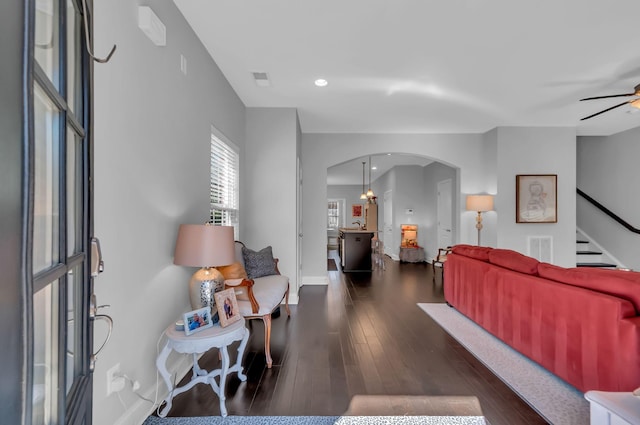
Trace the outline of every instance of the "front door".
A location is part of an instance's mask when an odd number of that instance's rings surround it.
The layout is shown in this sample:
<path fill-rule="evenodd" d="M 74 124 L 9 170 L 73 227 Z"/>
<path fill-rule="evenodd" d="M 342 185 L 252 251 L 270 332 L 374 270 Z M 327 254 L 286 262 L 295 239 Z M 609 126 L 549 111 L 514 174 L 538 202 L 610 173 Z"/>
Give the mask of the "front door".
<path fill-rule="evenodd" d="M 15 228 L 2 227 L 0 266 L 12 277 L 3 279 L 0 290 L 3 317 L 20 317 L 20 322 L 3 322 L 2 342 L 17 341 L 17 346 L 0 348 L 4 368 L 10 370 L 0 386 L 0 423 L 29 424 L 91 424 L 92 376 L 91 354 L 92 332 L 89 308 L 92 293 L 90 271 L 89 238 L 91 230 L 90 197 L 90 140 L 89 129 L 91 97 L 89 71 L 82 33 L 82 4 L 77 0 L 3 0 L 0 16 L 3 44 L 13 46 L 13 50 L 2 58 L 21 71 L 4 73 L 9 85 L 20 90 L 3 90 L 2 111 L 13 115 L 20 121 L 19 132 L 3 119 L 0 126 L 6 151 L 0 157 L 1 182 L 8 196 L 3 192 L 3 220 L 19 223 Z M 16 201 L 15 208 L 5 208 L 5 201 Z M 12 385 L 13 395 L 6 391 Z M 12 297 L 16 290 L 21 296 Z"/>

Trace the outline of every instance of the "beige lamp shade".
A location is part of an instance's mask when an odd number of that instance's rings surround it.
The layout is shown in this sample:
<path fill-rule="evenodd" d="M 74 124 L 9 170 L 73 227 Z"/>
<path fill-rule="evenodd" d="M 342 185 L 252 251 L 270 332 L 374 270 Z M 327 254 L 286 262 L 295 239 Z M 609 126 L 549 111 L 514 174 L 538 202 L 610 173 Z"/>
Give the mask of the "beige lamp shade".
<path fill-rule="evenodd" d="M 466 210 L 471 211 L 484 212 L 488 211 L 492 211 L 494 207 L 493 203 L 494 199 L 493 195 L 468 195 L 466 199 Z"/>
<path fill-rule="evenodd" d="M 213 267 L 229 265 L 235 262 L 234 236 L 234 228 L 231 226 L 219 226 L 204 224 L 200 225 L 192 224 L 182 224 L 180 226 L 174 252 L 174 264 L 178 265 L 196 267 Z"/>

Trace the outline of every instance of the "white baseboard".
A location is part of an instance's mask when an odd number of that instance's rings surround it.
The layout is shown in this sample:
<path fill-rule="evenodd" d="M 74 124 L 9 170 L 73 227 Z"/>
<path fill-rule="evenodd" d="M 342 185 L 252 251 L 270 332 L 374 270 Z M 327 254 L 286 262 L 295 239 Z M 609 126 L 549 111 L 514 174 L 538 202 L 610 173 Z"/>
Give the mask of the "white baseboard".
<path fill-rule="evenodd" d="M 385 254 L 388 256 L 394 261 L 400 261 L 399 255 L 397 254 Z"/>
<path fill-rule="evenodd" d="M 299 297 L 297 293 L 292 293 L 294 292 L 290 291 L 288 303 L 290 305 L 297 305 L 299 301 Z"/>
<path fill-rule="evenodd" d="M 131 395 L 137 399 L 117 420 L 113 425 L 142 425 L 146 418 L 152 414 L 156 410 L 158 406 L 151 406 L 150 402 L 141 399 L 135 395 Z M 177 371 L 173 376 L 177 376 L 176 382 L 179 382 L 183 377 L 189 373 L 193 365 L 191 355 L 181 355 L 175 357 L 171 354 L 167 368 L 168 371 Z M 158 398 L 157 403 L 161 403 L 168 396 L 168 390 L 164 382 L 158 374 Z M 156 396 L 156 389 L 154 385 L 153 387 L 137 391 L 144 397 L 153 401 Z"/>
<path fill-rule="evenodd" d="M 303 276 L 302 279 L 302 285 L 300 286 L 309 285 L 328 285 L 329 281 L 328 276 L 324 275 L 326 276 Z"/>

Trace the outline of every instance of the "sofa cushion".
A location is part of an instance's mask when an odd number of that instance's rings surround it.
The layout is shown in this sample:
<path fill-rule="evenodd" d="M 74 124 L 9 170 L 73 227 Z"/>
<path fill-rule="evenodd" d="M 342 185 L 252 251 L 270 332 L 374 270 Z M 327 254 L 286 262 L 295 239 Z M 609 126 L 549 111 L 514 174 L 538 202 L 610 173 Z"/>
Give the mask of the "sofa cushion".
<path fill-rule="evenodd" d="M 640 273 L 622 271 L 618 270 L 609 270 L 590 268 L 564 268 L 546 263 L 540 263 L 538 267 L 538 272 L 541 277 L 559 282 L 589 289 L 628 300 L 633 304 L 637 312 L 640 312 Z"/>
<path fill-rule="evenodd" d="M 254 251 L 246 247 L 242 247 L 242 252 L 246 271 L 249 279 L 254 279 L 265 276 L 273 275 L 277 274 L 276 265 L 272 253 L 272 246 L 268 246 L 259 251 Z"/>
<path fill-rule="evenodd" d="M 461 244 L 453 246 L 452 250 L 453 253 L 475 259 L 487 262 L 489 259 L 489 252 L 493 249 L 490 247 L 474 246 L 472 245 Z"/>
<path fill-rule="evenodd" d="M 223 276 L 225 280 L 232 279 L 245 279 L 248 277 L 245 269 L 240 262 L 234 262 L 233 264 L 225 266 L 217 267 L 217 269 Z"/>
<path fill-rule="evenodd" d="M 515 271 L 532 275 L 536 275 L 537 273 L 539 261 L 535 259 L 524 255 L 515 251 L 506 249 L 492 249 L 489 253 L 489 262 L 496 265 Z"/>
<path fill-rule="evenodd" d="M 254 295 L 260 306 L 256 316 L 261 316 L 271 313 L 282 301 L 287 289 L 289 282 L 288 277 L 281 275 L 271 275 L 254 279 L 254 285 L 252 288 Z M 239 297 L 238 302 L 240 313 L 244 316 L 253 316 L 250 302 L 242 300 Z"/>

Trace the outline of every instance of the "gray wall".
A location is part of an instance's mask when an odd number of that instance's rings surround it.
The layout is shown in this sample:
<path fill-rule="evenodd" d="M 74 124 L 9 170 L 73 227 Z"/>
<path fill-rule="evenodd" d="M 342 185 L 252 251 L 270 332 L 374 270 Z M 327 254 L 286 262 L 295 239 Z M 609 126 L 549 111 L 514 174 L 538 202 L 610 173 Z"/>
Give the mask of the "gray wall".
<path fill-rule="evenodd" d="M 418 224 L 418 242 L 420 246 L 424 246 L 427 236 L 425 223 L 429 220 L 424 187 L 423 172 L 423 167 L 416 165 L 411 166 L 398 166 L 394 168 L 380 178 L 382 187 L 378 195 L 380 229 L 382 229 L 384 212 L 384 191 L 391 190 L 393 194 L 393 226 L 392 241 L 384 240 L 385 246 L 385 252 L 389 253 L 394 259 L 398 259 L 401 240 L 401 224 Z M 412 209 L 414 214 L 407 214 L 407 209 Z"/>
<path fill-rule="evenodd" d="M 422 243 L 425 248 L 427 260 L 429 260 L 435 257 L 438 251 L 437 204 L 438 195 L 437 190 L 437 183 L 451 178 L 452 184 L 452 191 L 455 191 L 457 184 L 457 174 L 455 169 L 440 163 L 434 162 L 424 167 L 423 178 L 425 201 L 425 219 L 423 224 L 420 229 L 420 233 L 426 238 Z M 451 222 L 455 224 L 456 222 L 455 218 L 458 206 L 457 199 L 454 192 L 452 198 L 453 203 L 452 208 L 452 215 Z M 493 246 L 489 237 L 482 241 L 484 245 Z M 458 229 L 453 227 L 453 240 L 456 240 L 456 233 Z M 495 233 L 488 233 L 488 235 L 495 237 Z"/>
<path fill-rule="evenodd" d="M 205 223 L 209 213 L 209 165 L 211 125 L 219 130 L 218 135 L 244 149 L 245 140 L 245 107 L 192 31 L 171 0 L 153 1 L 152 8 L 167 27 L 167 46 L 156 47 L 137 26 L 138 2 L 110 1 L 95 2 L 96 52 L 103 55 L 115 43 L 118 49 L 109 64 L 95 64 L 95 234 L 101 239 L 106 271 L 96 280 L 95 290 L 99 304 L 111 304 L 108 313 L 115 319 L 112 339 L 101 354 L 94 375 L 94 425 L 136 424 L 150 412 L 150 406 L 126 389 L 120 394 L 128 407 L 126 411 L 116 395 L 106 396 L 105 370 L 120 362 L 122 372 L 141 383 L 141 392 L 149 399 L 155 398 L 157 342 L 164 329 L 190 308 L 186 285 L 196 269 L 173 265 L 173 251 L 179 223 Z M 170 370 L 185 372 L 190 360 L 172 356 Z M 188 76 L 180 72 L 180 53 L 188 60 Z M 96 345 L 101 342 L 106 330 L 98 324 L 96 328 Z M 160 395 L 165 394 L 164 384 L 160 383 Z"/>
<path fill-rule="evenodd" d="M 640 127 L 608 137 L 579 137 L 577 144 L 577 187 L 579 188 L 635 227 L 640 229 L 640 188 L 638 174 L 638 158 L 640 158 Z M 630 232 L 578 196 L 577 201 L 577 218 L 578 226 L 626 266 L 640 271 L 640 235 Z"/>
<path fill-rule="evenodd" d="M 433 258 L 437 252 L 437 182 L 451 178 L 453 189 L 457 187 L 456 169 L 437 162 L 433 162 L 424 167 L 418 166 L 401 166 L 395 167 L 374 181 L 373 188 L 378 198 L 378 209 L 379 227 L 382 232 L 384 209 L 384 191 L 392 190 L 393 196 L 393 232 L 391 241 L 385 241 L 385 249 L 393 258 L 398 259 L 401 240 L 401 224 L 418 224 L 418 242 L 425 250 L 427 260 Z M 457 209 L 458 203 L 454 192 L 452 211 L 452 223 L 456 224 Z M 407 209 L 412 209 L 414 214 L 407 214 Z"/>
<path fill-rule="evenodd" d="M 297 303 L 297 268 L 296 264 L 297 234 L 297 173 L 296 169 L 298 138 L 297 111 L 292 108 L 247 108 L 246 148 L 244 152 L 242 167 L 244 177 L 241 194 L 243 205 L 241 213 L 241 238 L 251 249 L 261 249 L 271 244 L 275 256 L 279 258 L 279 271 L 290 278 L 290 302 Z"/>
<path fill-rule="evenodd" d="M 527 255 L 527 236 L 553 236 L 553 262 L 561 266 L 574 267 L 576 262 L 575 245 L 576 215 L 576 139 L 575 128 L 544 128 L 500 127 L 497 132 L 497 196 L 495 202 L 498 224 L 498 233 L 497 246 L 514 249 Z M 515 223 L 515 178 L 516 174 L 557 174 L 558 223 Z"/>

